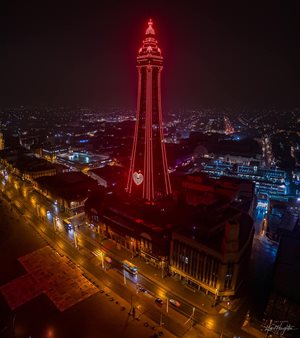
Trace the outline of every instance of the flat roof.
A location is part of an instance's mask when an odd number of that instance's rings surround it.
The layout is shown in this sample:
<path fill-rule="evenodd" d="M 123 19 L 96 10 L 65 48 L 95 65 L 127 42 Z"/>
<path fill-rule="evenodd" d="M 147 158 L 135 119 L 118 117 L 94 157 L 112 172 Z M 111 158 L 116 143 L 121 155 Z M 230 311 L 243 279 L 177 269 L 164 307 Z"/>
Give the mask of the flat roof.
<path fill-rule="evenodd" d="M 43 188 L 43 187 L 49 190 L 55 194 L 68 200 L 82 200 L 88 196 L 88 191 L 96 189 L 98 186 L 97 182 L 91 178 L 81 172 L 66 172 L 68 173 L 57 174 L 59 175 L 41 177 L 37 179 L 38 184 Z"/>
<path fill-rule="evenodd" d="M 100 196 L 95 196 L 88 201 L 87 208 L 95 210 L 101 216 L 109 218 L 111 221 L 115 221 L 121 225 L 141 231 L 150 231 L 157 234 L 167 231 L 173 227 L 175 218 L 174 209 L 170 210 L 166 210 L 165 208 L 157 206 L 152 206 L 136 203 L 131 198 L 120 198 L 114 195 L 104 195 L 102 201 L 105 206 L 103 208 L 100 204 Z"/>
<path fill-rule="evenodd" d="M 275 266 L 274 279 L 273 277 L 275 291 L 279 292 L 284 296 L 289 298 L 293 301 L 300 302 L 300 295 L 299 291 L 300 279 L 300 266 L 299 262 L 300 252 L 300 225 L 298 222 L 297 224 L 292 232 L 284 234 L 281 239 L 279 247 L 278 252 L 277 260 Z"/>
<path fill-rule="evenodd" d="M 84 164 L 95 163 L 107 160 L 109 157 L 108 155 L 100 154 L 92 154 L 85 152 L 69 152 L 71 153 L 66 153 L 58 155 L 57 157 L 61 159 L 66 161 L 75 163 Z"/>
<path fill-rule="evenodd" d="M 200 208 L 198 212 L 189 223 L 182 226 L 173 232 L 197 243 L 203 244 L 217 251 L 222 252 L 223 239 L 225 235 L 225 228 L 226 222 L 237 221 L 239 224 L 239 248 L 243 246 L 251 234 L 253 227 L 253 221 L 249 215 L 232 207 L 226 207 L 225 209 L 218 211 L 211 208 Z"/>
<path fill-rule="evenodd" d="M 107 165 L 105 167 L 90 170 L 90 172 L 94 173 L 96 175 L 105 179 L 121 179 L 121 175 L 124 175 L 126 171 L 123 167 L 119 166 L 115 166 Z"/>
<path fill-rule="evenodd" d="M 9 161 L 13 166 L 17 168 L 22 172 L 26 171 L 27 172 L 34 172 L 50 170 L 57 168 L 54 165 L 43 159 L 36 158 L 35 156 L 26 155 L 22 155 L 15 158 L 17 159 L 9 160 Z"/>

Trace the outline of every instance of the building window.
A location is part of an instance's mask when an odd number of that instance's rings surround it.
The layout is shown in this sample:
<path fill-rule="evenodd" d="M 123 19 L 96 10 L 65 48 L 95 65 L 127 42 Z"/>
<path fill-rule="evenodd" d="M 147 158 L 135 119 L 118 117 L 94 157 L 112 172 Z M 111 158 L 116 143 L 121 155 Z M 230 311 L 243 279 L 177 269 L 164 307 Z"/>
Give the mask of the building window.
<path fill-rule="evenodd" d="M 98 222 L 99 221 L 99 217 L 95 215 L 92 216 L 92 221 L 94 222 Z"/>
<path fill-rule="evenodd" d="M 231 289 L 232 285 L 233 269 L 233 263 L 229 263 L 227 267 L 227 271 L 225 276 L 224 289 L 226 290 Z"/>

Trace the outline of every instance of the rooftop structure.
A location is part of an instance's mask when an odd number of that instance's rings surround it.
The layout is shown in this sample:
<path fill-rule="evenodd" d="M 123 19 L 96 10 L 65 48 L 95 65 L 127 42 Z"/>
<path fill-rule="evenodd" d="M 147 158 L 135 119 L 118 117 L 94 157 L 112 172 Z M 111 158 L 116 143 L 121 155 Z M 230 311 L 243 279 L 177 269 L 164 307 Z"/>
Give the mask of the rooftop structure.
<path fill-rule="evenodd" d="M 201 170 L 206 173 L 213 177 L 219 177 L 223 176 L 241 178 L 239 179 L 252 180 L 255 184 L 257 194 L 258 193 L 266 193 L 270 196 L 284 195 L 288 194 L 289 188 L 288 190 L 289 183 L 288 176 L 286 171 L 275 168 L 266 168 L 254 166 L 240 165 L 224 163 L 223 161 L 210 161 L 202 161 Z"/>
<path fill-rule="evenodd" d="M 54 165 L 43 159 L 37 158 L 32 154 L 24 151 L 21 149 L 19 150 L 9 151 L 3 151 L 0 156 L 1 162 L 8 170 L 13 172 L 20 177 L 28 180 L 33 181 L 40 177 L 45 176 L 51 176 L 56 174 L 58 168 Z"/>
<path fill-rule="evenodd" d="M 91 178 L 80 172 L 69 172 L 49 177 L 42 177 L 37 180 L 37 189 L 53 202 L 57 202 L 69 212 L 72 213 L 82 211 L 84 203 L 88 196 L 89 192 L 93 190 L 98 188 L 97 182 Z"/>
<path fill-rule="evenodd" d="M 116 166 L 106 165 L 105 167 L 94 169 L 88 171 L 87 174 L 98 182 L 98 184 L 106 188 L 112 188 L 118 186 L 118 188 L 124 188 L 125 183 L 126 179 L 126 175 L 125 174 L 126 172 L 124 168 L 120 166 Z"/>
<path fill-rule="evenodd" d="M 111 162 L 111 160 L 109 156 L 105 154 L 101 155 L 97 154 L 93 154 L 82 152 L 70 152 L 66 153 L 57 155 L 57 162 L 62 163 L 70 167 L 72 167 L 80 170 L 85 169 L 102 167 Z"/>
<path fill-rule="evenodd" d="M 299 292 L 300 278 L 300 266 L 299 262 L 300 254 L 300 224 L 298 223 L 292 231 L 285 231 L 280 241 L 274 270 L 273 283 L 268 303 L 265 314 L 265 318 L 269 318 L 275 321 L 287 321 L 289 325 L 294 326 L 295 330 L 294 329 L 295 337 L 299 336 L 300 328 L 300 296 Z"/>

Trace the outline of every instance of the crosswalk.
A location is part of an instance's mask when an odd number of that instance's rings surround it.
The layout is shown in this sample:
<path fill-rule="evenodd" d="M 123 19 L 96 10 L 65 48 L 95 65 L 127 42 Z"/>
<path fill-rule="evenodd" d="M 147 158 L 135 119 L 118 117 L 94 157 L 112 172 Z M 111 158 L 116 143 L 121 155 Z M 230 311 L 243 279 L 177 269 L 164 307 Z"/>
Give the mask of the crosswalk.
<path fill-rule="evenodd" d="M 95 249 L 97 250 L 92 251 L 92 254 L 96 256 L 97 257 L 101 256 L 103 253 L 100 249 Z"/>

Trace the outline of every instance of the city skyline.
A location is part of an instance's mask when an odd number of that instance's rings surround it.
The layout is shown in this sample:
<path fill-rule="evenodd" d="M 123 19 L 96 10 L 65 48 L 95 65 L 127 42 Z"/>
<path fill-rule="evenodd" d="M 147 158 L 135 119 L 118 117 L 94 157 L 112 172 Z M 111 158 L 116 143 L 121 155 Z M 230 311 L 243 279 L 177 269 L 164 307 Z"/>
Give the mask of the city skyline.
<path fill-rule="evenodd" d="M 5 27 L 3 75 L 0 90 L 0 251 L 6 253 L 0 256 L 0 334 L 8 338 L 21 337 L 163 337 L 246 338 L 300 336 L 300 268 L 298 260 L 300 248 L 300 109 L 292 105 L 298 100 L 297 57 L 295 14 L 281 5 L 254 7 L 253 3 L 204 5 L 155 3 L 145 4 L 133 1 L 120 5 L 116 3 L 65 7 L 54 5 L 11 7 L 1 24 Z M 35 102 L 22 106 L 18 101 L 25 98 Z"/>
<path fill-rule="evenodd" d="M 135 1 L 128 3 L 118 3 L 114 5 L 98 5 L 92 2 L 85 6 L 74 5 L 70 7 L 56 4 L 10 5 L 4 10 L 1 24 L 2 28 L 1 89 L 1 105 L 22 104 L 38 105 L 51 104 L 72 104 L 135 107 L 135 90 L 137 83 L 134 75 L 134 57 L 139 40 L 142 36 L 139 32 L 139 27 L 145 27 L 146 20 L 151 16 L 156 23 L 165 57 L 165 79 L 162 83 L 166 107 L 183 106 L 255 106 L 277 106 L 290 107 L 299 106 L 300 102 L 298 98 L 300 70 L 298 63 L 299 53 L 297 38 L 300 30 L 296 9 L 278 1 L 270 3 L 237 2 L 215 3 L 208 5 L 190 2 L 185 5 L 153 2 L 143 5 Z"/>

